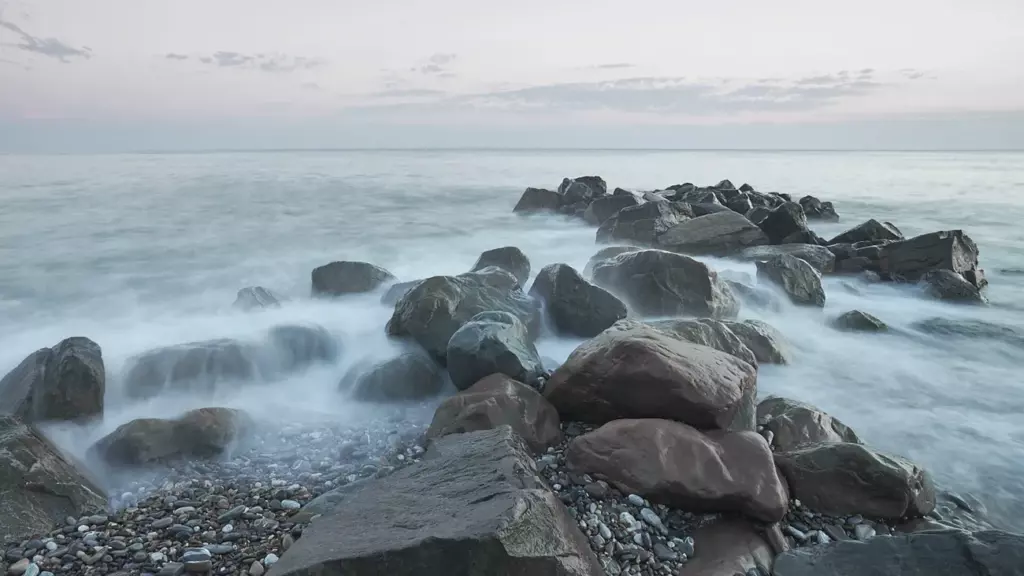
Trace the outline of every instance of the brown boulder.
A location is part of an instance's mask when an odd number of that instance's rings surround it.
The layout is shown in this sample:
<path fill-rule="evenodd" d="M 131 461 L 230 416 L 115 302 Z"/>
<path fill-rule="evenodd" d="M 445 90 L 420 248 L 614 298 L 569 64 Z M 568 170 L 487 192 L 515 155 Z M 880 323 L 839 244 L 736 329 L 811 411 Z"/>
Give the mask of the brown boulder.
<path fill-rule="evenodd" d="M 759 363 L 774 364 L 788 364 L 790 354 L 785 339 L 780 332 L 770 325 L 762 321 L 750 319 L 742 322 L 723 322 L 753 353 Z"/>
<path fill-rule="evenodd" d="M 208 458 L 222 454 L 241 438 L 252 425 L 247 413 L 227 408 L 203 408 L 190 411 L 176 419 L 143 418 L 128 422 L 100 440 L 90 449 L 90 453 L 112 466 L 131 466 L 191 457 Z"/>
<path fill-rule="evenodd" d="M 661 330 L 693 343 L 707 346 L 734 356 L 756 367 L 758 365 L 758 361 L 753 352 L 730 329 L 725 323 L 711 319 L 703 318 L 701 319 L 673 319 L 656 321 L 649 323 Z"/>
<path fill-rule="evenodd" d="M 709 524 L 699 527 L 692 535 L 700 551 L 682 567 L 677 576 L 734 576 L 738 574 L 748 574 L 751 569 L 760 569 L 762 574 L 770 574 L 775 554 L 768 541 L 758 528 L 748 520 L 737 518 L 720 517 Z"/>
<path fill-rule="evenodd" d="M 572 470 L 593 475 L 609 482 L 624 492 L 638 494 L 655 502 L 692 511 L 721 512 L 739 512 L 766 522 L 780 521 L 788 510 L 788 495 L 772 461 L 771 451 L 762 437 L 754 432 L 701 432 L 685 424 L 663 419 L 623 419 L 609 423 L 572 441 L 566 452 L 567 463 Z"/>
<path fill-rule="evenodd" d="M 773 435 L 772 446 L 779 451 L 790 451 L 800 446 L 809 444 L 843 442 L 860 443 L 860 439 L 853 430 L 838 420 L 810 405 L 780 397 L 770 397 L 757 405 L 757 422 L 765 422 L 765 426 Z"/>

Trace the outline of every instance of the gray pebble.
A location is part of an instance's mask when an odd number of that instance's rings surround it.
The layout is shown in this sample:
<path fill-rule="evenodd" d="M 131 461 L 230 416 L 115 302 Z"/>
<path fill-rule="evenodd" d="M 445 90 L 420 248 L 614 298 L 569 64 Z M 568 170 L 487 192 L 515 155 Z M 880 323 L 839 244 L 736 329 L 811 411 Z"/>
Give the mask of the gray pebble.
<path fill-rule="evenodd" d="M 859 524 L 855 527 L 854 531 L 856 539 L 861 541 L 866 540 L 875 536 L 876 532 L 874 528 L 868 524 Z"/>
<path fill-rule="evenodd" d="M 644 507 L 644 499 L 636 494 L 630 494 L 627 498 L 630 504 L 639 507 Z"/>

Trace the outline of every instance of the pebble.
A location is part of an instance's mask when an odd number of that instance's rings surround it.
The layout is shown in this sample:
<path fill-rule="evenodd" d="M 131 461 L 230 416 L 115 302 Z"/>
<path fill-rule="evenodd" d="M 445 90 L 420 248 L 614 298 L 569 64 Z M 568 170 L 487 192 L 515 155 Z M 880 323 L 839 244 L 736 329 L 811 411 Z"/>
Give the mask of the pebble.
<path fill-rule="evenodd" d="M 264 565 L 269 567 L 279 561 L 279 557 L 274 553 L 270 553 L 264 558 L 263 563 Z"/>
<path fill-rule="evenodd" d="M 251 576 L 262 576 L 265 571 L 264 566 L 258 561 L 254 561 L 249 568 L 248 573 Z"/>
<path fill-rule="evenodd" d="M 645 503 L 643 498 L 636 494 L 630 494 L 627 498 L 629 503 L 637 507 L 644 507 Z"/>
<path fill-rule="evenodd" d="M 39 576 L 40 572 L 39 566 L 35 563 L 30 563 L 25 572 L 24 571 L 24 576 Z"/>
<path fill-rule="evenodd" d="M 826 524 L 823 528 L 824 532 L 833 540 L 839 541 L 842 540 L 848 540 L 850 539 L 848 535 L 844 529 L 840 527 L 833 524 Z"/>
<path fill-rule="evenodd" d="M 301 508 L 301 504 L 299 502 L 292 500 L 282 500 L 281 503 L 281 507 L 285 510 L 296 510 Z"/>
<path fill-rule="evenodd" d="M 157 520 L 152 523 L 151 527 L 158 530 L 167 528 L 174 524 L 174 518 L 169 516 Z"/>
<path fill-rule="evenodd" d="M 11 565 L 8 569 L 8 574 L 15 576 L 20 576 L 26 573 L 31 562 L 27 559 L 22 559 L 15 563 Z"/>
<path fill-rule="evenodd" d="M 876 535 L 876 531 L 873 527 L 868 524 L 859 524 L 855 526 L 854 532 L 856 539 L 861 541 L 866 540 L 875 536 Z"/>

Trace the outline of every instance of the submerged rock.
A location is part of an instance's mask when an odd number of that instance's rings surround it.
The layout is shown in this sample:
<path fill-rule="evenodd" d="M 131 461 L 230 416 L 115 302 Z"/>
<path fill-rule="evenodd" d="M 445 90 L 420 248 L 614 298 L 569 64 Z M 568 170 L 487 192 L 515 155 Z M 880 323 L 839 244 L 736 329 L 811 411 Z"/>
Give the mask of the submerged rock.
<path fill-rule="evenodd" d="M 260 309 L 279 308 L 283 299 L 268 289 L 260 286 L 248 287 L 239 290 L 233 305 L 236 308 L 246 311 Z"/>
<path fill-rule="evenodd" d="M 466 390 L 478 381 L 491 374 L 503 374 L 521 382 L 534 383 L 544 372 L 538 352 L 532 343 L 526 328 L 514 315 L 506 312 L 482 312 L 460 327 L 452 336 L 447 347 L 447 366 L 453 383 L 458 390 Z"/>
<path fill-rule="evenodd" d="M 758 280 L 764 280 L 781 288 L 789 297 L 794 304 L 824 307 L 826 297 L 821 282 L 821 278 L 817 271 L 804 260 L 785 254 L 781 254 L 764 261 L 756 262 Z"/>
<path fill-rule="evenodd" d="M 589 283 L 573 268 L 565 264 L 553 264 L 542 268 L 528 294 L 544 303 L 546 312 L 556 332 L 563 335 L 583 337 L 593 337 L 628 315 L 626 306 L 616 297 L 604 289 Z"/>
<path fill-rule="evenodd" d="M 486 251 L 482 253 L 472 268 L 470 272 L 479 272 L 491 266 L 497 267 L 506 271 L 513 275 L 521 287 L 525 287 L 530 275 L 531 267 L 528 257 L 517 247 L 507 246 Z"/>
<path fill-rule="evenodd" d="M 886 332 L 890 328 L 883 321 L 872 315 L 858 310 L 852 310 L 837 317 L 832 321 L 832 325 L 839 330 L 855 332 Z"/>
<path fill-rule="evenodd" d="M 860 440 L 854 431 L 843 423 L 811 405 L 785 398 L 769 397 L 757 405 L 757 420 L 773 433 L 772 447 L 780 451 L 790 451 L 809 444 L 844 442 L 859 444 Z"/>
<path fill-rule="evenodd" d="M 813 244 L 781 244 L 768 246 L 758 246 L 745 249 L 735 256 L 739 259 L 749 261 L 767 260 L 777 255 L 786 254 L 804 260 L 822 274 L 828 273 L 834 270 L 836 258 L 833 252 L 826 247 Z"/>
<path fill-rule="evenodd" d="M 337 296 L 368 292 L 375 290 L 383 285 L 394 281 L 395 277 L 385 269 L 365 262 L 337 261 L 314 269 L 312 273 L 312 292 L 314 296 Z"/>
<path fill-rule="evenodd" d="M 525 190 L 520 199 L 514 208 L 512 212 L 521 213 L 557 212 L 562 205 L 563 201 L 563 196 L 555 191 L 530 187 Z"/>
<path fill-rule="evenodd" d="M 419 350 L 409 350 L 386 360 L 375 362 L 361 362 L 352 367 L 345 375 L 339 385 L 340 390 L 347 393 L 355 400 L 370 402 L 392 402 L 417 401 L 437 396 L 442 390 L 446 382 L 444 371 L 433 358 Z"/>
<path fill-rule="evenodd" d="M 72 337 L 62 341 L 52 348 L 44 348 L 32 353 L 0 381 L 0 414 L 13 414 L 26 423 L 33 423 L 49 421 L 85 421 L 103 416 L 103 402 L 105 391 L 105 370 L 100 346 L 90 339 L 82 337 Z"/>
<path fill-rule="evenodd" d="M 723 211 L 700 216 L 677 224 L 656 238 L 658 246 L 674 252 L 699 255 L 726 256 L 740 251 L 747 247 L 768 244 L 768 239 L 759 227 L 741 215 L 721 206 Z"/>
<path fill-rule="evenodd" d="M 968 281 L 962 276 L 950 270 L 941 269 L 927 271 L 921 278 L 921 283 L 924 287 L 926 294 L 937 299 L 953 302 L 976 304 L 984 304 L 988 301 L 981 293 L 979 289 Z"/>

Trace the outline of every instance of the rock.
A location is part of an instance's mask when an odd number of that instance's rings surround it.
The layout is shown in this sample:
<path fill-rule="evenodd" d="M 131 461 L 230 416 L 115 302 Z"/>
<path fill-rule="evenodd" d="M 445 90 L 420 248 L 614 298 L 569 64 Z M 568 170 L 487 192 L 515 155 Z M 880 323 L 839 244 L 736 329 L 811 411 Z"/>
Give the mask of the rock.
<path fill-rule="evenodd" d="M 726 207 L 739 214 L 745 216 L 753 210 L 754 206 L 749 197 L 745 194 L 734 197 L 726 202 Z"/>
<path fill-rule="evenodd" d="M 741 302 L 755 309 L 777 312 L 783 311 L 783 302 L 775 290 L 770 290 L 764 287 L 754 286 L 742 282 L 726 279 L 725 282 Z"/>
<path fill-rule="evenodd" d="M 239 290 L 233 305 L 236 308 L 246 311 L 257 309 L 280 308 L 282 298 L 265 288 L 260 286 L 248 287 Z"/>
<path fill-rule="evenodd" d="M 677 576 L 734 576 L 738 574 L 750 574 L 752 570 L 760 570 L 764 574 L 771 574 L 775 553 L 758 527 L 749 521 L 741 518 L 720 517 L 708 524 L 702 526 L 693 533 L 693 539 L 700 544 L 700 552 L 687 562 L 679 572 Z"/>
<path fill-rule="evenodd" d="M 540 325 L 540 315 L 539 304 L 524 294 L 512 275 L 507 275 L 507 280 L 493 273 L 470 273 L 457 276 L 437 276 L 424 280 L 400 299 L 387 326 L 388 335 L 408 337 L 414 340 L 440 362 L 445 363 L 449 341 L 460 327 L 481 312 L 500 311 L 512 313 L 526 326 L 531 336 L 536 335 Z"/>
<path fill-rule="evenodd" d="M 595 199 L 607 194 L 607 185 L 601 176 L 581 176 L 574 179 L 564 178 L 558 189 L 558 193 L 564 197 L 563 204 L 586 203 L 588 204 Z"/>
<path fill-rule="evenodd" d="M 31 535 L 48 533 L 70 516 L 77 518 L 106 509 L 107 501 L 102 491 L 81 466 L 63 455 L 40 433 L 14 416 L 0 416 L 0 521 L 0 539 L 5 542 L 18 542 Z"/>
<path fill-rule="evenodd" d="M 391 285 L 388 289 L 382 296 L 380 300 L 381 304 L 389 306 L 393 306 L 406 294 L 418 285 L 423 280 L 413 280 L 415 281 L 399 282 Z"/>
<path fill-rule="evenodd" d="M 686 341 L 716 349 L 736 357 L 756 367 L 758 365 L 758 361 L 754 354 L 729 328 L 725 323 L 710 319 L 672 319 L 650 322 L 651 325 Z"/>
<path fill-rule="evenodd" d="M 815 547 L 794 549 L 776 558 L 773 575 L 778 576 L 1019 576 L 1024 573 L 1024 536 L 998 531 L 963 532 L 955 530 L 895 535 L 887 538 L 874 538 L 863 542 L 848 540 Z"/>
<path fill-rule="evenodd" d="M 593 337 L 628 315 L 626 306 L 616 297 L 604 289 L 589 283 L 573 268 L 565 264 L 553 264 L 541 269 L 528 294 L 545 303 L 545 310 L 553 327 L 558 334 L 581 337 Z"/>
<path fill-rule="evenodd" d="M 813 244 L 782 244 L 767 246 L 757 246 L 745 249 L 734 256 L 740 260 L 749 261 L 767 260 L 777 255 L 786 254 L 804 260 L 822 274 L 829 273 L 834 270 L 836 255 L 826 247 Z"/>
<path fill-rule="evenodd" d="M 702 429 L 724 429 L 735 425 L 744 428 L 753 426 L 753 414 L 743 414 L 747 404 L 756 393 L 756 368 L 731 355 L 685 341 L 648 325 L 626 320 L 618 323 L 598 336 L 580 345 L 552 375 L 545 388 L 544 395 L 558 410 L 563 419 L 599 424 L 621 418 L 664 418 L 678 420 Z"/>
<path fill-rule="evenodd" d="M 525 287 L 530 275 L 531 267 L 528 257 L 517 247 L 507 246 L 486 251 L 482 253 L 472 268 L 470 272 L 479 272 L 491 266 L 497 267 L 510 273 L 514 276 L 521 287 Z"/>
<path fill-rule="evenodd" d="M 799 203 L 808 219 L 831 221 L 839 221 L 839 216 L 831 202 L 823 202 L 813 196 L 808 195 L 800 198 Z"/>
<path fill-rule="evenodd" d="M 831 239 L 828 243 L 829 245 L 840 244 L 852 244 L 869 241 L 896 241 L 905 239 L 902 234 L 895 226 L 887 222 L 883 223 L 874 219 L 870 219 L 842 233 Z"/>
<path fill-rule="evenodd" d="M 583 273 L 585 277 L 592 277 L 594 267 L 599 263 L 612 259 L 621 254 L 640 251 L 642 248 L 634 246 L 608 246 L 600 250 L 591 257 L 585 267 Z"/>
<path fill-rule="evenodd" d="M 544 371 L 538 352 L 531 341 L 526 327 L 513 315 L 507 312 L 496 311 L 479 313 L 462 326 L 452 335 L 447 348 L 447 365 L 453 384 L 460 390 L 465 390 L 486 376 L 493 374 L 503 374 L 521 382 L 534 382 Z"/>
<path fill-rule="evenodd" d="M 109 465 L 117 467 L 142 465 L 184 458 L 214 458 L 224 453 L 241 440 L 253 429 L 251 418 L 243 411 L 226 408 L 203 408 L 190 411 L 176 419 L 143 418 L 130 421 L 98 441 L 90 450 L 90 454 L 94 455 Z"/>
<path fill-rule="evenodd" d="M 534 188 L 530 187 L 525 190 L 520 199 L 512 211 L 518 213 L 557 212 L 562 205 L 564 197 L 557 192 L 545 189 Z"/>
<path fill-rule="evenodd" d="M 597 231 L 597 243 L 629 242 L 641 245 L 654 245 L 658 237 L 675 225 L 694 216 L 688 204 L 668 202 L 647 202 L 638 206 L 626 207 L 604 222 Z"/>
<path fill-rule="evenodd" d="M 832 321 L 832 325 L 836 328 L 843 331 L 860 332 L 884 332 L 888 331 L 888 327 L 883 321 L 872 315 L 858 310 L 852 310 L 837 317 Z"/>
<path fill-rule="evenodd" d="M 62 341 L 52 348 L 44 348 L 32 353 L 0 381 L 0 412 L 17 416 L 24 422 L 67 421 L 83 422 L 102 416 L 105 390 L 105 371 L 100 346 L 86 337 L 72 337 Z"/>
<path fill-rule="evenodd" d="M 313 523 L 273 568 L 275 576 L 307 576 L 313 574 L 386 574 L 390 576 L 462 575 L 467 576 L 520 575 L 604 576 L 598 560 L 560 501 L 539 480 L 534 462 L 523 444 L 508 426 L 492 430 L 447 436 L 435 440 L 419 464 L 400 469 L 389 476 L 354 486 L 330 514 Z"/>
<path fill-rule="evenodd" d="M 825 514 L 840 515 L 860 514 L 868 517 L 894 520 L 906 517 L 917 517 L 926 515 L 934 509 L 936 496 L 934 487 L 927 473 L 908 461 L 874 451 L 862 445 L 848 442 L 814 444 L 786 452 L 776 452 L 776 463 L 788 482 L 793 497 L 798 499 L 808 508 Z"/>
<path fill-rule="evenodd" d="M 765 422 L 765 428 L 773 433 L 772 447 L 780 451 L 791 451 L 804 445 L 813 444 L 845 442 L 859 444 L 860 440 L 853 430 L 838 420 L 808 404 L 780 397 L 770 397 L 757 404 L 757 422 Z"/>
<path fill-rule="evenodd" d="M 706 188 L 697 188 L 687 191 L 678 190 L 674 200 L 693 205 L 699 205 L 720 204 L 714 191 Z"/>
<path fill-rule="evenodd" d="M 760 227 L 760 223 L 771 213 L 771 209 L 765 206 L 759 205 L 753 205 L 755 206 L 744 214 L 747 219 L 756 224 Z"/>
<path fill-rule="evenodd" d="M 762 321 L 752 319 L 741 322 L 723 322 L 752 352 L 759 363 L 774 364 L 788 364 L 790 354 L 784 338 L 774 327 Z"/>
<path fill-rule="evenodd" d="M 394 281 L 395 277 L 385 269 L 365 262 L 337 261 L 314 269 L 312 273 L 312 292 L 314 296 L 339 296 L 348 294 L 363 293 L 373 291 L 383 285 Z"/>
<path fill-rule="evenodd" d="M 789 255 L 781 254 L 764 261 L 756 262 L 758 280 L 769 282 L 781 288 L 789 297 L 794 304 L 811 306 L 824 307 L 826 296 L 821 283 L 821 278 L 817 271 L 804 260 Z"/>
<path fill-rule="evenodd" d="M 393 402 L 422 400 L 436 396 L 443 390 L 446 381 L 444 371 L 433 358 L 420 350 L 410 349 L 394 357 L 374 363 L 362 362 L 352 367 L 343 378 L 339 386 L 340 390 L 348 392 L 351 398 L 361 401 L 372 402 Z"/>
<path fill-rule="evenodd" d="M 917 330 L 935 336 L 952 339 L 991 340 L 1005 343 L 1015 347 L 1024 349 L 1024 331 L 1012 326 L 993 323 L 980 320 L 958 319 L 950 319 L 937 317 L 923 320 L 913 323 L 912 327 Z"/>
<path fill-rule="evenodd" d="M 596 265 L 593 274 L 595 283 L 622 297 L 635 313 L 645 316 L 680 316 L 689 315 L 701 317 L 726 318 L 735 317 L 739 309 L 739 305 L 730 287 L 718 277 L 717 273 L 701 262 L 686 256 L 658 250 L 643 250 L 635 252 L 625 253 Z"/>
<path fill-rule="evenodd" d="M 980 289 L 984 286 L 983 277 L 978 269 L 978 248 L 972 239 L 960 230 L 948 230 L 921 235 L 910 239 L 888 244 L 882 248 L 879 263 L 882 276 L 890 279 L 908 282 L 918 282 L 929 270 L 949 270 L 962 276 Z"/>
<path fill-rule="evenodd" d="M 768 239 L 758 226 L 749 221 L 745 217 L 723 207 L 724 211 L 701 216 L 681 222 L 671 227 L 657 238 L 658 246 L 674 252 L 698 255 L 724 256 L 733 254 L 751 246 L 757 246 L 768 243 Z"/>
<path fill-rule="evenodd" d="M 921 278 L 921 283 L 924 287 L 925 293 L 934 298 L 953 302 L 977 304 L 984 304 L 988 300 L 981 294 L 980 290 L 960 275 L 950 270 L 941 269 L 927 271 Z"/>
<path fill-rule="evenodd" d="M 494 374 L 482 379 L 464 391 L 447 399 L 438 407 L 426 435 L 429 440 L 447 435 L 493 429 L 507 425 L 526 442 L 535 453 L 542 453 L 549 447 L 559 444 L 562 439 L 558 414 L 554 407 L 534 389 L 502 374 Z"/>
<path fill-rule="evenodd" d="M 598 198 L 589 205 L 584 214 L 584 220 L 593 225 L 599 226 L 625 208 L 642 204 L 642 200 L 631 194 L 626 194 L 622 195 L 617 194 Z"/>
<path fill-rule="evenodd" d="M 788 244 L 801 244 L 823 246 L 827 246 L 827 241 L 816 233 L 810 230 L 804 230 L 795 232 L 783 238 L 780 243 L 781 245 Z"/>
<path fill-rule="evenodd" d="M 786 202 L 771 210 L 765 218 L 758 223 L 772 244 L 782 244 L 784 239 L 793 234 L 802 232 L 808 229 L 806 216 L 802 208 L 798 203 Z"/>
<path fill-rule="evenodd" d="M 772 462 L 771 451 L 761 436 L 750 431 L 732 432 L 714 431 L 703 433 L 683 423 L 659 419 L 622 419 L 608 423 L 571 441 L 566 451 L 566 460 L 570 469 L 606 480 L 625 493 L 636 493 L 654 502 L 687 510 L 706 512 L 738 512 L 766 522 L 781 521 L 788 509 L 788 496 Z"/>

